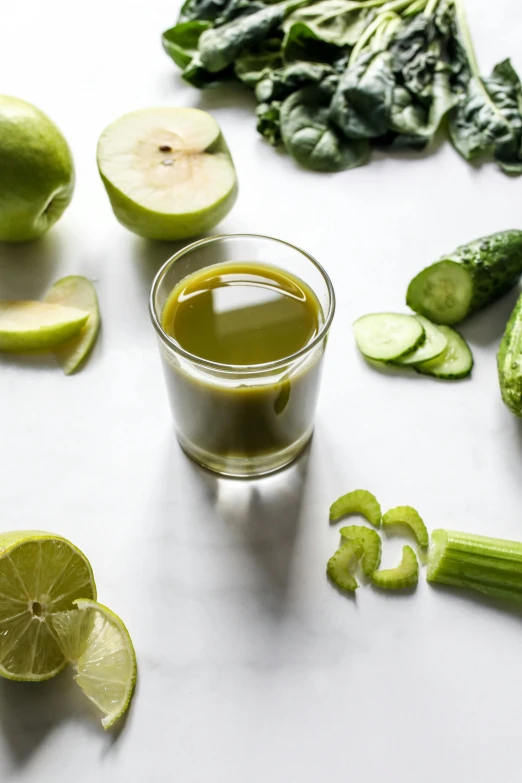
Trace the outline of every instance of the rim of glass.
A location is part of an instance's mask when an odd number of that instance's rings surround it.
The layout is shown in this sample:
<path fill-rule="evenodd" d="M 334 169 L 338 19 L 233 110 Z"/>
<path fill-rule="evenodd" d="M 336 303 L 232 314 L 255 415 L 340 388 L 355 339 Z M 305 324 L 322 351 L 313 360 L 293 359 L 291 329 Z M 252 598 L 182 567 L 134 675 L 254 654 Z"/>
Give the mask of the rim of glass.
<path fill-rule="evenodd" d="M 324 339 L 330 328 L 335 311 L 336 303 L 334 289 L 330 278 L 323 266 L 312 256 L 301 248 L 287 241 L 266 235 L 245 233 L 222 234 L 204 238 L 188 245 L 169 258 L 161 267 L 154 278 L 149 299 L 149 312 L 154 327 L 159 337 L 176 353 L 195 364 L 211 369 L 223 371 L 243 372 L 262 371 L 278 368 L 307 354 Z M 326 284 L 329 298 L 329 307 L 323 324 L 317 335 L 300 350 L 281 359 L 259 364 L 245 365 L 227 364 L 215 362 L 198 356 L 187 351 L 173 338 L 164 331 L 157 316 L 154 302 L 159 287 L 168 270 L 183 256 L 200 246 L 227 239 L 254 239 L 271 241 L 288 247 L 304 256 L 318 271 Z"/>

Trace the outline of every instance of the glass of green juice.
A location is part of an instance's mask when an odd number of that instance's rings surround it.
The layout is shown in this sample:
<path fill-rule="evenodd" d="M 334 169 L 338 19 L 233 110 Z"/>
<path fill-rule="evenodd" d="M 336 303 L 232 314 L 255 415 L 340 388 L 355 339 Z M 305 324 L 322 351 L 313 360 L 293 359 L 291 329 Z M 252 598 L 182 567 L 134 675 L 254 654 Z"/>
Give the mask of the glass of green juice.
<path fill-rule="evenodd" d="M 230 477 L 253 477 L 273 472 L 292 462 L 306 446 L 312 435 L 324 353 L 335 308 L 334 290 L 326 272 L 308 253 L 286 242 L 265 236 L 236 234 L 206 238 L 189 245 L 168 260 L 155 277 L 150 298 L 150 313 L 157 335 L 178 441 L 186 453 L 202 466 Z"/>

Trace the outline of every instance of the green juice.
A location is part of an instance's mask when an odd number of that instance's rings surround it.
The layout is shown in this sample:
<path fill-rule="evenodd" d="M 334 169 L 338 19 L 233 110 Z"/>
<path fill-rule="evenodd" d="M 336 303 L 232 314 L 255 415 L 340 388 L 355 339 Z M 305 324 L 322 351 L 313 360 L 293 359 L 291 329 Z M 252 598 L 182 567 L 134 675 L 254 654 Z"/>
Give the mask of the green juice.
<path fill-rule="evenodd" d="M 302 448 L 311 435 L 324 346 L 312 349 L 302 357 L 293 357 L 313 341 L 323 326 L 323 312 L 317 297 L 303 281 L 280 268 L 253 262 L 228 262 L 207 267 L 181 280 L 166 299 L 161 318 L 162 328 L 181 348 L 192 356 L 193 360 L 165 361 L 165 371 L 175 420 L 183 423 L 183 438 L 189 451 L 231 459 L 258 458 L 298 446 Z M 214 364 L 198 366 L 198 359 Z"/>

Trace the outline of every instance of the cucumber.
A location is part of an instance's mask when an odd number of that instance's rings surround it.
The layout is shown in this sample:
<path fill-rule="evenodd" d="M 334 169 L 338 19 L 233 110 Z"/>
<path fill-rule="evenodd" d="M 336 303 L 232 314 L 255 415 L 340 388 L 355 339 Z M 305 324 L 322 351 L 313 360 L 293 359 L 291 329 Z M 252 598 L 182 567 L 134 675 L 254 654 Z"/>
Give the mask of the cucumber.
<path fill-rule="evenodd" d="M 333 522 L 344 516 L 355 514 L 359 514 L 366 517 L 369 522 L 377 527 L 381 526 L 380 525 L 382 513 L 380 505 L 374 495 L 366 490 L 362 489 L 352 491 L 340 497 L 331 504 L 329 514 L 330 522 Z"/>
<path fill-rule="evenodd" d="M 384 589 L 400 589 L 415 586 L 418 581 L 418 564 L 416 556 L 412 548 L 404 545 L 402 559 L 400 565 L 395 568 L 391 569 L 376 571 L 373 573 L 371 578 L 374 585 Z"/>
<path fill-rule="evenodd" d="M 471 314 L 496 300 L 516 284 L 522 274 L 522 230 L 509 230 L 496 233 L 479 239 L 459 247 L 453 252 L 420 272 L 409 284 L 406 299 L 408 306 L 416 312 L 436 323 L 449 325 L 458 323 Z"/>
<path fill-rule="evenodd" d="M 416 316 L 423 327 L 425 332 L 425 341 L 416 350 L 397 360 L 395 364 L 402 365 L 410 365 L 433 359 L 441 355 L 447 346 L 448 341 L 446 337 L 438 327 L 433 324 L 426 318 L 422 316 Z"/>
<path fill-rule="evenodd" d="M 362 526 L 352 525 L 341 528 L 340 533 L 342 537 L 349 540 L 358 542 L 362 547 L 362 552 L 361 567 L 364 574 L 368 577 L 379 567 L 381 558 L 381 540 L 379 535 L 375 530 Z"/>
<path fill-rule="evenodd" d="M 329 560 L 327 566 L 327 574 L 329 578 L 335 585 L 341 589 L 352 592 L 358 588 L 358 583 L 352 574 L 351 569 L 355 561 L 359 559 L 362 554 L 362 547 L 359 542 L 350 540 L 343 544 Z"/>
<path fill-rule="evenodd" d="M 433 376 L 437 378 L 451 380 L 456 380 L 464 378 L 470 375 L 473 367 L 473 356 L 469 347 L 464 339 L 458 332 L 447 326 L 442 325 L 438 327 L 447 339 L 448 343 L 446 348 L 440 356 L 434 359 L 414 365 L 415 370 L 421 374 Z"/>
<path fill-rule="evenodd" d="M 364 316 L 358 319 L 353 325 L 354 335 L 359 349 L 364 356 L 370 359 L 381 361 L 394 361 L 413 351 L 422 344 L 425 338 L 424 328 L 415 316 L 389 313 L 378 313 Z"/>
<path fill-rule="evenodd" d="M 518 301 L 509 320 L 499 348 L 497 358 L 499 382 L 502 398 L 507 407 L 518 417 L 522 417 L 522 295 Z"/>

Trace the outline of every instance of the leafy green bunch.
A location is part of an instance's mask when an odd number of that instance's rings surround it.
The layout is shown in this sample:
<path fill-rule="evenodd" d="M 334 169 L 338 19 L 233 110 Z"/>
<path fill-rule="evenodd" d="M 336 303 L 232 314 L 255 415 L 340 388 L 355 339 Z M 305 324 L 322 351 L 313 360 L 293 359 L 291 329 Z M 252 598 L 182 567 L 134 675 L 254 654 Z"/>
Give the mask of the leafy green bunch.
<path fill-rule="evenodd" d="M 240 80 L 256 94 L 258 131 L 274 146 L 282 143 L 289 154 L 304 167 L 319 171 L 339 171 L 361 165 L 369 159 L 372 148 L 423 150 L 446 119 L 451 141 L 465 160 L 493 157 L 507 174 L 522 174 L 522 92 L 520 80 L 508 59 L 496 66 L 489 78 L 480 75 L 461 0 L 285 0 L 273 3 L 256 0 L 185 0 L 177 25 L 163 33 L 164 48 L 182 70 L 184 79 L 200 89 L 228 79 Z"/>

